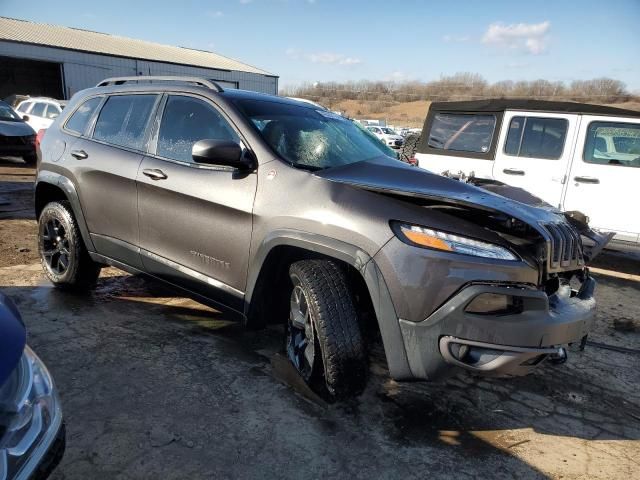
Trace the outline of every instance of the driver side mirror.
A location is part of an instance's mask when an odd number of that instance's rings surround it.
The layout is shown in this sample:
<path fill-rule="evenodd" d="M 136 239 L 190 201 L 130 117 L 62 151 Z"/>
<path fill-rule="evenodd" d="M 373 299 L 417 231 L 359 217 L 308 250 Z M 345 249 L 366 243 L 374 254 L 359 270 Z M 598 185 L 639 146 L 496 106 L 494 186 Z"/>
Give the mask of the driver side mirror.
<path fill-rule="evenodd" d="M 22 118 L 25 122 L 29 121 L 30 117 L 27 115 L 23 115 Z"/>
<path fill-rule="evenodd" d="M 249 152 L 243 152 L 242 148 L 239 143 L 227 140 L 204 139 L 196 142 L 192 148 L 192 157 L 194 162 L 202 164 L 226 166 L 232 167 L 241 170 L 252 170 L 256 168 L 254 156 Z"/>

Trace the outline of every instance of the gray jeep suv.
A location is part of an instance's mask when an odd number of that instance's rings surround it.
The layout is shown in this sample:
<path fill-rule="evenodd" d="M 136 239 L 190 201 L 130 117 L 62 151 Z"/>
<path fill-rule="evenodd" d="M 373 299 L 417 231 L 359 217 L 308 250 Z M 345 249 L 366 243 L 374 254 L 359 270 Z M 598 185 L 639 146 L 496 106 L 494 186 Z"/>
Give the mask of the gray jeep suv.
<path fill-rule="evenodd" d="M 547 358 L 563 359 L 564 345 L 585 339 L 595 313 L 594 283 L 584 265 L 589 256 L 580 235 L 592 235 L 598 248 L 603 243 L 576 214 L 564 214 L 519 191 L 494 183 L 479 187 L 414 168 L 389 156 L 386 148 L 348 119 L 299 101 L 245 91 L 223 89 L 204 79 L 169 77 L 112 78 L 76 94 L 45 135 L 40 146 L 35 199 L 42 264 L 49 279 L 60 288 L 85 289 L 94 285 L 103 264 L 161 279 L 236 315 L 253 329 L 274 322 L 285 324 L 287 356 L 307 383 L 332 398 L 358 394 L 366 383 L 368 343 L 382 340 L 391 377 L 398 380 L 431 379 L 457 368 L 488 375 L 524 375 Z"/>

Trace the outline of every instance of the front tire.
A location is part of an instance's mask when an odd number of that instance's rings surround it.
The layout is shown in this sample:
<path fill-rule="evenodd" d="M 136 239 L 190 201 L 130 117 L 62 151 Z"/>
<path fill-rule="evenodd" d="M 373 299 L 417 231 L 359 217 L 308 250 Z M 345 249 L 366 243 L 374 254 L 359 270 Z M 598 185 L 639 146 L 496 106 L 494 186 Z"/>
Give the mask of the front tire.
<path fill-rule="evenodd" d="M 101 269 L 100 265 L 92 261 L 87 251 L 81 236 L 69 202 L 65 201 L 47 203 L 39 216 L 39 225 L 38 246 L 41 262 L 45 273 L 54 286 L 65 289 L 74 290 L 86 290 L 92 288 L 95 284 Z"/>
<path fill-rule="evenodd" d="M 341 399 L 357 395 L 362 391 L 366 383 L 367 365 L 364 342 L 359 326 L 357 313 L 352 294 L 348 286 L 345 272 L 332 260 L 305 260 L 296 262 L 290 266 L 289 273 L 292 285 L 289 318 L 287 326 L 287 355 L 302 378 L 318 393 L 330 399 Z"/>

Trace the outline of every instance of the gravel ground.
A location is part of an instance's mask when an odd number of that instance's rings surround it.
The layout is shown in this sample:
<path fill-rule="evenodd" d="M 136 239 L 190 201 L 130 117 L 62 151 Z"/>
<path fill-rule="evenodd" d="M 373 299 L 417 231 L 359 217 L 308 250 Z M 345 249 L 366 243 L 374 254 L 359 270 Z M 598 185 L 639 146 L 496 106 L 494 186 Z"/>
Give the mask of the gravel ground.
<path fill-rule="evenodd" d="M 573 353 L 562 367 L 546 364 L 529 377 L 506 380 L 484 380 L 461 375 L 444 382 L 399 384 L 388 379 L 383 357 L 374 352 L 368 389 L 357 400 L 337 405 L 327 405 L 302 386 L 279 352 L 283 333 L 275 328 L 259 332 L 244 332 L 220 313 L 149 280 L 105 268 L 96 291 L 84 297 L 54 290 L 45 280 L 37 260 L 31 198 L 33 171 L 16 162 L 0 161 L 0 288 L 17 302 L 30 331 L 29 343 L 48 365 L 58 383 L 67 425 L 67 451 L 54 479 L 149 478 L 290 478 L 330 476 L 340 478 L 477 478 L 633 478 L 640 469 L 640 301 L 640 259 L 631 255 L 605 254 L 597 265 L 599 315 L 589 346 L 583 353 Z"/>

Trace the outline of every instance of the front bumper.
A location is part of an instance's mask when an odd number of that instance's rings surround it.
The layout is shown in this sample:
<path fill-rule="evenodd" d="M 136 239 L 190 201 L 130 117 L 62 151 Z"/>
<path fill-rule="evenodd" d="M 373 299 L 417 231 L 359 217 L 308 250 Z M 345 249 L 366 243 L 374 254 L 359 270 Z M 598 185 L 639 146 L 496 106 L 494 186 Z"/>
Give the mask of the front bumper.
<path fill-rule="evenodd" d="M 453 367 L 459 367 L 479 374 L 495 376 L 514 376 L 527 374 L 534 369 L 549 355 L 559 355 L 564 345 L 580 342 L 588 333 L 594 320 L 596 304 L 594 297 L 595 281 L 587 276 L 579 291 L 573 291 L 567 286 L 550 296 L 539 290 L 508 285 L 482 284 L 471 284 L 462 289 L 425 320 L 418 323 L 400 319 L 400 327 L 410 370 L 413 378 L 430 379 L 440 376 Z M 480 294 L 505 295 L 520 299 L 522 306 L 522 312 L 500 315 L 490 315 L 470 313 L 464 309 Z"/>
<path fill-rule="evenodd" d="M 65 446 L 65 432 L 60 402 L 51 376 L 43 363 L 29 348 L 25 347 L 24 354 L 16 371 L 13 383 L 7 382 L 3 387 L 15 394 L 11 396 L 3 396 L 0 412 L 1 429 L 0 442 L 0 480 L 45 479 L 56 466 L 62 457 Z"/>

